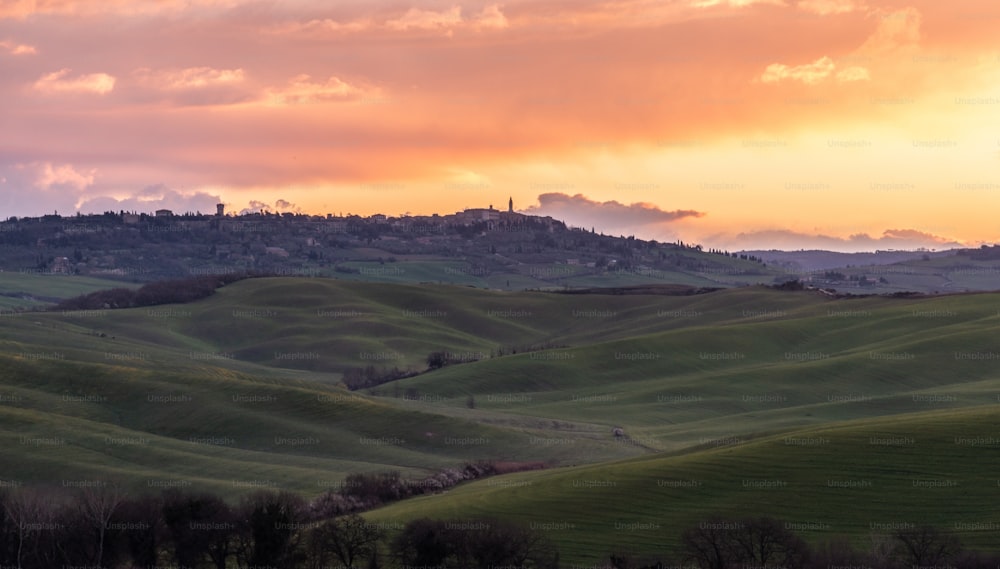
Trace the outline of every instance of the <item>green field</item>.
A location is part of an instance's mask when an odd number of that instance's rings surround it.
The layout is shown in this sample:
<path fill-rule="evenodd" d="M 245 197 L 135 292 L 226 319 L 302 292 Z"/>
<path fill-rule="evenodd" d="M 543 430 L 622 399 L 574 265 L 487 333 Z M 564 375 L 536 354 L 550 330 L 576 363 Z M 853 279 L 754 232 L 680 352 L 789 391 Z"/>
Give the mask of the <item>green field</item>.
<path fill-rule="evenodd" d="M 120 287 L 135 288 L 137 284 L 116 281 L 97 278 L 56 274 L 40 274 L 0 271 L 0 310 L 19 311 L 48 305 L 61 300 L 101 290 Z"/>
<path fill-rule="evenodd" d="M 551 530 L 567 561 L 594 562 L 616 542 L 643 552 L 669 551 L 680 529 L 703 516 L 765 512 L 800 524 L 825 524 L 810 540 L 841 532 L 863 542 L 869 521 L 911 520 L 942 525 L 989 520 L 999 491 L 1000 444 L 956 444 L 956 439 L 1000 439 L 1000 351 L 994 346 L 1000 327 L 1000 293 L 901 299 L 879 297 L 837 299 L 812 291 L 786 292 L 758 286 L 688 296 L 506 292 L 452 285 L 410 285 L 316 278 L 270 278 L 239 281 L 196 303 L 114 311 L 4 313 L 0 325 L 0 480 L 59 485 L 68 480 L 116 479 L 138 491 L 156 491 L 169 485 L 213 491 L 232 499 L 258 487 L 290 489 L 312 497 L 352 473 L 393 469 L 414 477 L 475 460 L 543 461 L 553 468 L 465 484 L 442 495 L 414 499 L 369 514 L 380 519 L 494 514 L 529 522 L 573 524 L 573 530 Z M 345 373 L 364 366 L 421 371 L 434 350 L 469 361 L 353 393 L 340 385 Z M 970 544 L 1000 550 L 998 535 L 975 532 L 961 536 Z M 615 531 L 615 523 L 656 522 L 657 531 Z M 841 478 L 871 481 L 871 487 L 845 489 L 824 484 Z M 866 444 L 870 437 L 901 437 L 915 442 L 898 445 Z M 775 488 L 743 488 L 743 479 L 786 483 Z M 926 480 L 955 480 L 955 487 L 919 486 Z M 818 444 L 787 443 L 795 439 L 826 441 Z"/>
<path fill-rule="evenodd" d="M 453 518 L 476 516 L 497 516 L 537 527 L 558 545 L 568 563 L 592 565 L 616 551 L 676 556 L 681 531 L 715 515 L 732 519 L 768 515 L 782 520 L 808 541 L 817 542 L 845 535 L 864 548 L 872 533 L 891 533 L 892 524 L 930 524 L 948 530 L 996 521 L 1000 451 L 999 405 L 984 409 L 916 414 L 902 419 L 874 419 L 800 431 L 753 440 L 733 439 L 693 452 L 674 455 L 654 455 L 615 463 L 518 474 L 469 483 L 439 496 L 419 497 L 371 512 L 366 516 L 373 521 L 401 523 L 420 517 Z M 994 551 L 999 543 L 996 531 L 954 531 L 966 545 Z M 975 440 L 993 437 L 990 446 L 975 446 Z"/>

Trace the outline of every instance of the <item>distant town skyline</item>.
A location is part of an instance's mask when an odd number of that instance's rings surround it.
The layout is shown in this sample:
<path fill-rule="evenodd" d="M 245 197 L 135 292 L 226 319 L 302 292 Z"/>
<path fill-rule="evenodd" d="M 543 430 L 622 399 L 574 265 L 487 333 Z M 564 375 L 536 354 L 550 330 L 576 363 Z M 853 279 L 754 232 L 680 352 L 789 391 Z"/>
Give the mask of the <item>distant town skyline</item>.
<path fill-rule="evenodd" d="M 681 0 L 458 2 L 271 2 L 264 0 L 18 1 L 0 4 L 0 211 L 1 217 L 161 209 L 212 212 L 220 201 L 230 211 L 430 215 L 490 206 L 548 216 L 604 232 L 732 249 L 809 248 L 849 251 L 973 246 L 1000 241 L 994 212 L 1000 209 L 1000 143 L 994 126 L 1000 117 L 1000 50 L 993 39 L 1000 10 L 985 0 Z"/>

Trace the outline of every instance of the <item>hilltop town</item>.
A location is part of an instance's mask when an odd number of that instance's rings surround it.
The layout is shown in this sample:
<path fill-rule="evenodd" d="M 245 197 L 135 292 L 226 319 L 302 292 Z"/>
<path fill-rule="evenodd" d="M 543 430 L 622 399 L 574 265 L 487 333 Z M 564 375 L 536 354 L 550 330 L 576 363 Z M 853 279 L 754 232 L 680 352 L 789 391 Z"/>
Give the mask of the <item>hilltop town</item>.
<path fill-rule="evenodd" d="M 500 288 L 530 288 L 581 277 L 594 277 L 611 273 L 649 280 L 662 280 L 673 271 L 771 277 L 763 264 L 753 257 L 703 252 L 701 246 L 640 240 L 633 237 L 604 235 L 591 229 L 573 228 L 556 219 L 517 212 L 511 199 L 504 211 L 493 207 L 466 209 L 453 214 L 391 217 L 380 213 L 366 217 L 263 212 L 228 214 L 221 203 L 214 214 L 178 213 L 163 209 L 150 213 L 126 212 L 65 216 L 54 214 L 33 218 L 12 218 L 0 223 L 0 266 L 6 271 L 82 275 L 142 282 L 193 275 L 259 271 L 281 274 L 441 282 L 467 282 L 493 278 L 488 286 Z"/>

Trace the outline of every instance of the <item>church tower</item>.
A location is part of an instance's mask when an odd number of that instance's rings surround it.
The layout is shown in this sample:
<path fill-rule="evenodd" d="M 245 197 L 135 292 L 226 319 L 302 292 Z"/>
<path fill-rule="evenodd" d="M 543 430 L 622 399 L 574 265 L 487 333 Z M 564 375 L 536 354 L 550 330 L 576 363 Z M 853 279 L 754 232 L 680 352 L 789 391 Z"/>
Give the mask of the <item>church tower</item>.
<path fill-rule="evenodd" d="M 513 201 L 511 196 L 509 199 L 508 211 L 509 213 L 513 213 Z"/>

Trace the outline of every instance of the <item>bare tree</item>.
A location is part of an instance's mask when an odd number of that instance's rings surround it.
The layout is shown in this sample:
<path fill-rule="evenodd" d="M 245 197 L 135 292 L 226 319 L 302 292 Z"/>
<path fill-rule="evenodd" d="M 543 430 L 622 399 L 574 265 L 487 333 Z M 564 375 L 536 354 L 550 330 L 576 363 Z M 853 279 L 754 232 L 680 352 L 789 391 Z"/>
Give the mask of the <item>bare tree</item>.
<path fill-rule="evenodd" d="M 870 554 L 872 563 L 881 567 L 886 567 L 891 564 L 893 553 L 896 548 L 896 544 L 890 535 L 872 532 L 869 537 L 871 545 Z"/>
<path fill-rule="evenodd" d="M 738 522 L 714 517 L 684 531 L 681 537 L 682 545 L 687 557 L 686 561 L 695 564 L 701 569 L 728 569 L 732 563 L 732 534 L 738 527 Z"/>
<path fill-rule="evenodd" d="M 808 548 L 804 541 L 782 525 L 780 521 L 767 517 L 758 517 L 735 520 L 716 518 L 704 521 L 684 532 L 682 536 L 682 543 L 689 562 L 693 562 L 703 569 L 720 569 L 748 565 L 778 565 L 792 569 L 804 566 L 807 558 Z"/>
<path fill-rule="evenodd" d="M 356 513 L 331 519 L 325 522 L 313 530 L 314 550 L 320 555 L 324 555 L 327 551 L 336 556 L 345 567 L 354 569 L 356 561 L 370 557 L 375 553 L 378 544 L 384 537 L 384 531 L 376 525 L 370 523 Z"/>
<path fill-rule="evenodd" d="M 2 504 L 6 517 L 14 528 L 14 560 L 18 568 L 22 567 L 29 553 L 37 553 L 38 545 L 38 535 L 43 531 L 50 531 L 54 530 L 53 511 L 53 506 L 45 493 L 29 489 L 21 489 L 17 492 L 8 495 Z"/>
<path fill-rule="evenodd" d="M 734 556 L 739 563 L 763 566 L 780 566 L 788 568 L 802 567 L 806 561 L 808 548 L 804 541 L 788 529 L 778 520 L 768 517 L 759 517 L 742 520 L 740 528 L 732 533 Z"/>
<path fill-rule="evenodd" d="M 944 565 L 962 551 L 960 542 L 956 536 L 944 533 L 938 529 L 930 526 L 921 526 L 911 529 L 903 529 L 896 532 L 895 537 L 898 543 L 902 562 L 907 566 L 931 566 Z"/>
<path fill-rule="evenodd" d="M 97 542 L 93 562 L 97 566 L 103 566 L 106 536 L 109 523 L 117 510 L 125 499 L 125 494 L 119 485 L 113 483 L 81 489 L 77 503 L 79 511 L 85 522 L 95 528 L 97 536 Z"/>

